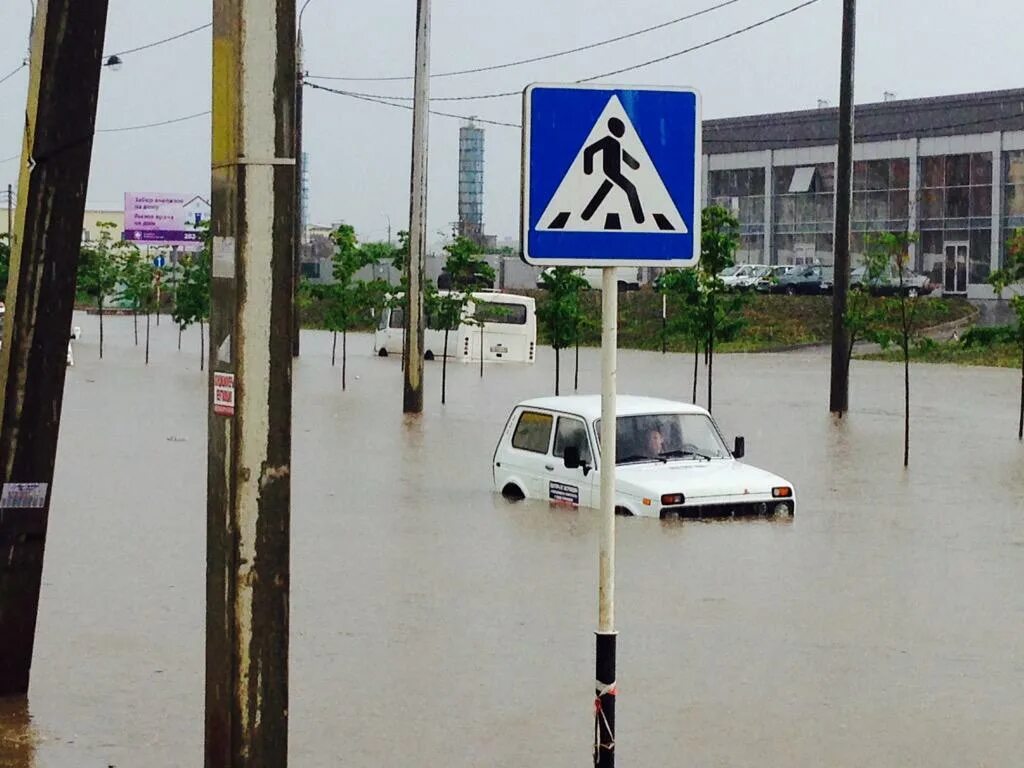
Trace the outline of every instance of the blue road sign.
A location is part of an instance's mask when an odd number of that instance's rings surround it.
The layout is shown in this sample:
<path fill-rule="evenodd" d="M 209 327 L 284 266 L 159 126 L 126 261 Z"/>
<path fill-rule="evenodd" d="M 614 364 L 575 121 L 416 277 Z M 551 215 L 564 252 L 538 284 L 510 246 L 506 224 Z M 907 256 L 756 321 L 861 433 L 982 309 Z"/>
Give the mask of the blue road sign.
<path fill-rule="evenodd" d="M 158 256 L 153 258 L 153 263 L 154 267 L 159 268 L 163 268 L 166 264 L 166 258 L 163 256 Z"/>
<path fill-rule="evenodd" d="M 524 261 L 533 265 L 608 266 L 696 266 L 700 249 L 701 119 L 699 94 L 691 88 L 590 86 L 588 85 L 530 85 L 524 93 L 522 232 Z"/>

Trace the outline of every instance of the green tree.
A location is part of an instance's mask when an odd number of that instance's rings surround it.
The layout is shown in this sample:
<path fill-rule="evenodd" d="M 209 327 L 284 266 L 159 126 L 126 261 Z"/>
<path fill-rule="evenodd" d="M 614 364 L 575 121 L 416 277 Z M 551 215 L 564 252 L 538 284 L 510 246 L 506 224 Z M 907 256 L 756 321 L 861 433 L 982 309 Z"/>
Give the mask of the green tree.
<path fill-rule="evenodd" d="M 560 351 L 572 344 L 577 343 L 582 322 L 582 293 L 589 288 L 589 284 L 577 269 L 570 267 L 554 267 L 541 273 L 540 286 L 548 292 L 537 310 L 538 319 L 543 324 L 555 353 L 555 396 L 560 395 Z M 577 378 L 578 376 L 578 356 L 577 358 Z"/>
<path fill-rule="evenodd" d="M 211 291 L 212 237 L 207 221 L 199 225 L 203 245 L 199 251 L 183 254 L 179 260 L 172 318 L 179 328 L 179 350 L 182 332 L 195 322 L 200 324 L 200 369 L 204 371 L 206 346 L 205 335 L 205 322 L 209 317 L 211 301 Z"/>
<path fill-rule="evenodd" d="M 124 250 L 115 239 L 113 234 L 118 226 L 112 222 L 98 222 L 99 235 L 95 243 L 81 250 L 78 271 L 78 288 L 95 301 L 99 317 L 99 357 L 103 359 L 104 341 L 104 327 L 103 318 L 106 299 L 116 290 L 120 277 L 120 261 L 119 254 Z"/>
<path fill-rule="evenodd" d="M 713 368 L 715 343 L 728 341 L 736 337 L 745 324 L 742 314 L 742 308 L 746 301 L 745 294 L 728 291 L 719 275 L 725 269 L 733 265 L 736 251 L 739 245 L 739 222 L 729 209 L 713 204 L 702 211 L 701 250 L 698 278 L 701 300 L 698 306 L 699 330 L 704 341 L 708 367 L 707 386 L 707 408 L 711 412 L 713 400 Z"/>
<path fill-rule="evenodd" d="M 849 335 L 846 365 L 846 377 L 848 382 L 855 343 L 861 340 L 880 343 L 887 332 L 884 330 L 886 317 L 881 304 L 875 300 L 870 291 L 870 286 L 878 284 L 887 278 L 890 268 L 891 260 L 890 255 L 885 248 L 871 247 L 872 236 L 868 236 L 868 246 L 862 258 L 864 273 L 862 281 L 849 289 L 844 324 Z"/>
<path fill-rule="evenodd" d="M 1004 291 L 1012 285 L 1024 283 L 1024 229 L 1018 229 L 1010 239 L 1007 245 L 1005 264 L 1003 268 L 992 273 L 989 278 L 989 283 L 995 288 L 1001 300 Z M 1010 305 L 1017 317 L 1017 324 L 1015 330 L 1015 337 L 1021 349 L 1021 384 L 1019 413 L 1018 440 L 1024 440 L 1024 294 L 1017 294 L 1010 298 Z"/>
<path fill-rule="evenodd" d="M 904 364 L 904 452 L 903 461 L 905 467 L 909 465 L 910 407 L 910 383 L 909 370 L 910 346 L 916 312 L 918 307 L 918 296 L 910 297 L 905 290 L 905 278 L 910 266 L 909 245 L 917 240 L 917 234 L 908 232 L 882 232 L 870 234 L 866 239 L 866 245 L 869 261 L 877 259 L 887 267 L 892 266 L 897 274 L 899 295 L 897 299 L 882 302 L 882 311 L 898 302 L 900 324 L 897 339 L 901 347 Z M 873 335 L 883 348 L 888 347 L 894 335 L 882 329 L 874 331 Z"/>
<path fill-rule="evenodd" d="M 379 251 L 374 248 L 366 249 L 359 247 L 354 227 L 342 223 L 332 234 L 335 250 L 332 273 L 335 282 L 325 287 L 324 298 L 326 303 L 325 324 L 333 333 L 332 348 L 332 367 L 336 361 L 336 345 L 338 332 L 342 333 L 342 390 L 347 388 L 347 332 L 360 320 L 367 316 L 372 308 L 378 306 L 387 289 L 383 281 L 375 280 L 366 281 L 355 277 L 362 268 L 378 263 Z"/>
<path fill-rule="evenodd" d="M 145 361 L 148 366 L 150 353 L 150 325 L 151 313 L 157 309 L 157 270 L 152 263 L 141 258 L 136 249 L 134 253 L 129 253 L 122 266 L 121 279 L 122 286 L 119 296 L 132 307 L 135 324 L 136 344 L 138 339 L 137 318 L 139 312 L 144 312 L 146 321 L 145 348 Z"/>
<path fill-rule="evenodd" d="M 477 243 L 463 236 L 456 236 L 443 248 L 447 254 L 444 271 L 449 276 L 450 290 L 442 314 L 445 330 L 445 346 L 442 364 L 442 403 L 446 400 L 447 337 L 450 329 L 457 326 L 462 322 L 466 307 L 472 299 L 471 292 L 474 288 L 491 286 L 495 278 L 495 271 L 481 256 L 482 251 Z M 483 362 L 484 358 L 483 339 L 485 317 L 482 312 L 479 318 L 465 317 L 465 323 L 479 326 L 481 337 L 480 360 L 480 376 L 483 377 Z"/>
<path fill-rule="evenodd" d="M 133 243 L 129 243 L 118 253 L 119 281 L 119 289 L 116 293 L 117 300 L 124 305 L 131 307 L 133 316 L 134 344 L 138 347 L 138 315 L 142 307 L 143 295 L 148 289 L 145 283 L 147 276 L 152 278 L 151 273 L 146 271 L 145 267 L 150 265 L 144 261 L 137 247 Z"/>
<path fill-rule="evenodd" d="M 697 270 L 693 269 L 669 269 L 659 279 L 657 285 L 659 291 L 665 295 L 667 308 L 666 333 L 679 334 L 692 340 L 694 345 L 692 388 L 692 402 L 696 403 L 697 397 L 699 358 L 703 333 L 704 299 Z"/>

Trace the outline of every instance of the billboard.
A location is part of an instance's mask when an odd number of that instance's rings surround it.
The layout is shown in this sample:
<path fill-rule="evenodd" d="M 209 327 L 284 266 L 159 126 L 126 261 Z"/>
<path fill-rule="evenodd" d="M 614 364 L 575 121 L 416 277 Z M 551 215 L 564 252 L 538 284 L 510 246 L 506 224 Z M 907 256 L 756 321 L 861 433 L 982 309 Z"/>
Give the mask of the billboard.
<path fill-rule="evenodd" d="M 139 193 L 125 193 L 125 223 L 122 239 L 143 246 L 177 246 L 184 250 L 198 250 L 201 246 L 201 238 L 196 226 L 210 217 L 210 203 L 200 195 L 188 194 L 164 193 L 143 194 Z"/>

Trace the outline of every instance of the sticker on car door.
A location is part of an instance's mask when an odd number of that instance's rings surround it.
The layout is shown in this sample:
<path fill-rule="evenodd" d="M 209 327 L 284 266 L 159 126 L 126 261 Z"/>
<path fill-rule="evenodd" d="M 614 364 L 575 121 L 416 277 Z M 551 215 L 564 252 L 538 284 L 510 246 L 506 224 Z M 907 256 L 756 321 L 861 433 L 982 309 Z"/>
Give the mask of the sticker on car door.
<path fill-rule="evenodd" d="M 553 481 L 549 481 L 549 499 L 551 502 L 563 504 L 579 505 L 579 488 L 575 486 Z"/>

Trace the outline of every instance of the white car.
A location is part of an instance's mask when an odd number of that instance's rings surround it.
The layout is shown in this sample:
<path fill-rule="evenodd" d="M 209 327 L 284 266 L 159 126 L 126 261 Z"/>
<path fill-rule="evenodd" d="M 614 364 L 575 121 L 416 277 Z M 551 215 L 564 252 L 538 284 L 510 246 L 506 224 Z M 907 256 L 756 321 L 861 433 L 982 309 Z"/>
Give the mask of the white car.
<path fill-rule="evenodd" d="M 617 397 L 616 513 L 629 516 L 710 518 L 746 515 L 791 516 L 795 510 L 794 486 L 779 476 L 740 462 L 745 450 L 744 438 L 736 438 L 735 448 L 730 452 L 709 412 L 697 406 L 668 400 L 631 396 Z M 601 460 L 599 447 L 600 395 L 537 398 L 519 403 L 512 411 L 492 459 L 494 489 L 509 500 L 538 499 L 584 507 L 599 508 Z"/>

